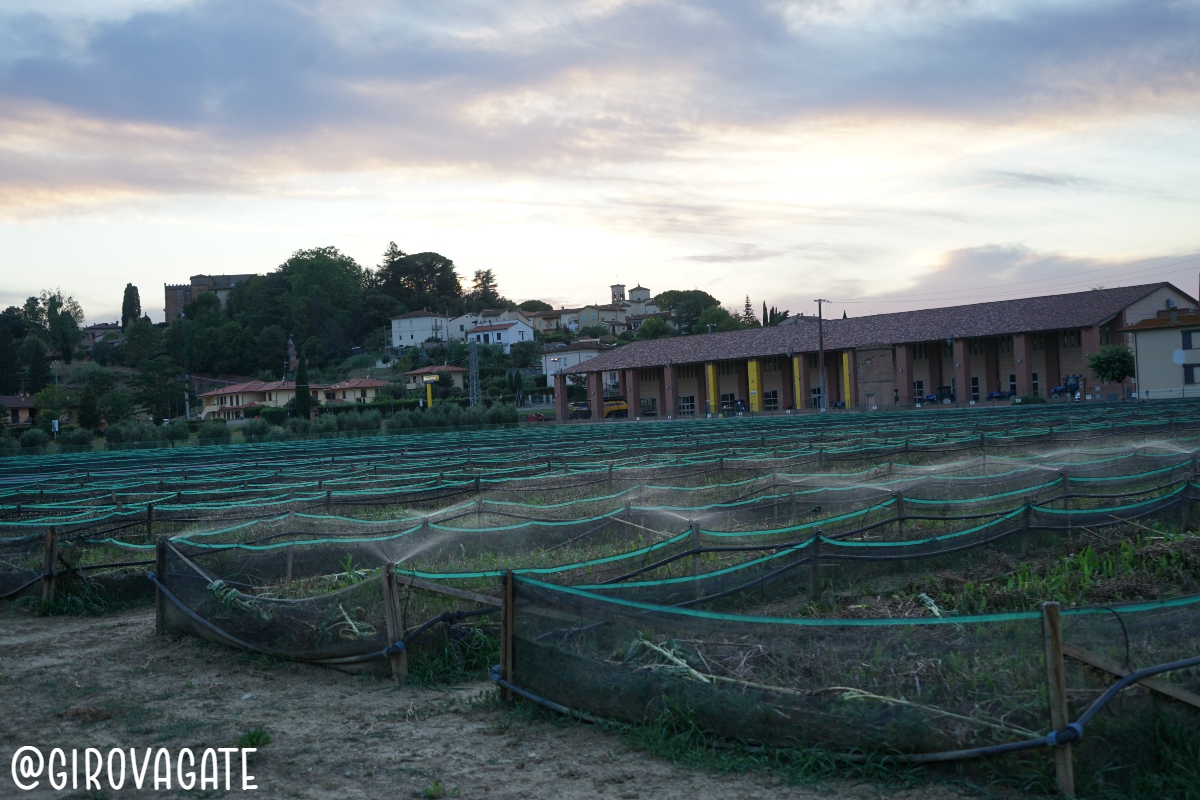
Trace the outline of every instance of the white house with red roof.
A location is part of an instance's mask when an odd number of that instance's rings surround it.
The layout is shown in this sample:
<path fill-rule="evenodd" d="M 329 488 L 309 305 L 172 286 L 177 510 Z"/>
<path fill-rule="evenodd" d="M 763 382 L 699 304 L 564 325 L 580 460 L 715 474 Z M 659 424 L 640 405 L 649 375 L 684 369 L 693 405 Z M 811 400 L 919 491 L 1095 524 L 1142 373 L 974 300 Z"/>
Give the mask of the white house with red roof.
<path fill-rule="evenodd" d="M 444 342 L 449 340 L 450 320 L 447 316 L 422 310 L 400 315 L 391 319 L 392 346 L 397 348 L 415 346 L 419 347 L 424 342 L 431 340 Z"/>
<path fill-rule="evenodd" d="M 480 325 L 466 331 L 468 342 L 473 341 L 483 344 L 492 345 L 502 345 L 506 354 L 510 352 L 512 344 L 534 340 L 533 329 L 528 323 L 520 320 L 511 320 Z"/>

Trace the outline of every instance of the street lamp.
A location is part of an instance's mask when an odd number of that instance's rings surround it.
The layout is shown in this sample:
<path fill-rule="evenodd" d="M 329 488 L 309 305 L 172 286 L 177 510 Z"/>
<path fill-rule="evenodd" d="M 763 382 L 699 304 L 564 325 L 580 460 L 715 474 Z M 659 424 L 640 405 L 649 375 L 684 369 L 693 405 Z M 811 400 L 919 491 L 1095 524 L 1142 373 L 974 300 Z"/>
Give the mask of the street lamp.
<path fill-rule="evenodd" d="M 823 337 L 823 304 L 830 302 L 828 299 L 817 299 L 818 307 L 819 353 L 820 406 L 819 412 L 823 414 L 827 412 L 827 403 L 825 373 L 824 348 Z"/>

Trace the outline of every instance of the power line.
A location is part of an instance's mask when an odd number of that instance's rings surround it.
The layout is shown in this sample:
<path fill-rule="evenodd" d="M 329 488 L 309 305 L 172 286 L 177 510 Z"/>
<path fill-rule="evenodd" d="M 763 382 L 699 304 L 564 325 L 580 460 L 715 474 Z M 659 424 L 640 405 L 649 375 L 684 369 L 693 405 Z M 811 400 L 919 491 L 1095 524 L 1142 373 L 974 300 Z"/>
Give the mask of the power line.
<path fill-rule="evenodd" d="M 1145 260 L 1091 271 L 1011 283 L 986 286 L 975 289 L 946 290 L 939 292 L 933 292 L 844 299 L 837 299 L 832 302 L 848 304 L 869 303 L 900 303 L 923 299 L 943 300 L 947 301 L 977 299 L 994 299 L 994 294 L 982 295 L 978 291 L 993 292 L 997 289 L 1024 286 L 1051 281 L 1059 282 L 1037 288 L 1042 290 L 1078 286 L 1079 281 L 1063 281 L 1072 275 L 1086 275 L 1095 277 L 1098 272 L 1123 268 L 1156 259 Z M 1163 265 L 1158 265 L 1125 273 L 1120 277 L 1157 272 L 1168 272 L 1181 265 L 1200 260 L 1200 255 Z M 1168 258 L 1176 256 L 1164 256 Z"/>

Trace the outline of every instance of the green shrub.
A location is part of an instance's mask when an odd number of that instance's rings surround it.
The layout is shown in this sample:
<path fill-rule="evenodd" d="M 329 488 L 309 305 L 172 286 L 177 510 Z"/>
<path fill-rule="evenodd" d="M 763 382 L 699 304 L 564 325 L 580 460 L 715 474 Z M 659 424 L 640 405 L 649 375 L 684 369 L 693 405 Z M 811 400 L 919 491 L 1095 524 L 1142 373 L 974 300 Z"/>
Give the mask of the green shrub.
<path fill-rule="evenodd" d="M 133 444 L 144 444 L 160 442 L 164 437 L 164 429 L 148 423 L 128 420 L 112 426 L 105 431 L 105 438 L 107 443 L 112 445 Z"/>
<path fill-rule="evenodd" d="M 199 427 L 197 432 L 198 438 L 202 444 L 228 444 L 231 438 L 231 435 L 228 427 L 223 420 L 210 420 L 202 423 Z"/>
<path fill-rule="evenodd" d="M 287 408 L 264 407 L 259 411 L 259 416 L 270 424 L 278 426 L 283 426 L 288 420 Z"/>
<path fill-rule="evenodd" d="M 74 428 L 60 433 L 56 440 L 60 449 L 67 451 L 80 451 L 91 450 L 93 446 L 93 436 L 90 430 L 79 428 Z"/>
<path fill-rule="evenodd" d="M 289 441 L 294 437 L 286 429 L 280 426 L 271 426 L 267 434 L 262 440 L 270 442 Z"/>
<path fill-rule="evenodd" d="M 518 420 L 517 410 L 515 405 L 503 403 L 497 403 L 488 408 L 486 416 L 488 424 L 495 424 L 516 423 Z"/>
<path fill-rule="evenodd" d="M 324 435 L 335 434 L 338 429 L 338 425 L 335 415 L 326 414 L 320 416 L 315 420 L 311 421 L 311 435 Z"/>
<path fill-rule="evenodd" d="M 1039 395 L 1028 394 L 1020 398 L 1022 405 L 1029 404 L 1043 404 L 1047 402 L 1046 398 Z"/>
<path fill-rule="evenodd" d="M 301 418 L 294 417 L 286 420 L 286 429 L 295 436 L 300 437 L 308 436 L 312 432 L 313 425 L 310 420 Z"/>
<path fill-rule="evenodd" d="M 260 418 L 255 418 L 247 421 L 241 426 L 241 430 L 247 441 L 252 442 L 263 441 L 269 432 L 272 426 L 267 420 Z"/>
<path fill-rule="evenodd" d="M 164 430 L 165 438 L 171 441 L 186 441 L 190 436 L 191 429 L 188 420 L 181 417 L 173 419 L 171 423 Z"/>
<path fill-rule="evenodd" d="M 343 432 L 354 433 L 369 433 L 376 432 L 380 429 L 382 422 L 382 416 L 378 410 L 364 410 L 339 413 L 335 415 L 327 415 L 336 418 L 337 428 Z"/>
<path fill-rule="evenodd" d="M 44 448 L 51 440 L 51 435 L 38 428 L 32 428 L 22 433 L 19 440 L 21 448 L 28 450 L 36 450 Z"/>

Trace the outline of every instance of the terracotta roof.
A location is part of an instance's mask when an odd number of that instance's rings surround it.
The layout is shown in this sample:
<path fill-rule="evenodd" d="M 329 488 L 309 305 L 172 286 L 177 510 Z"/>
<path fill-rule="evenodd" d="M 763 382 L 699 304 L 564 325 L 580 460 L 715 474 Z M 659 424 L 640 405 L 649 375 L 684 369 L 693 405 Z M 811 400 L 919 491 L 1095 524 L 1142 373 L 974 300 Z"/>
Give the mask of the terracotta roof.
<path fill-rule="evenodd" d="M 425 311 L 416 311 L 392 317 L 390 319 L 405 319 L 416 318 L 435 317 L 442 318 L 446 315 Z"/>
<path fill-rule="evenodd" d="M 1120 330 L 1135 332 L 1158 329 L 1165 329 L 1189 327 L 1200 327 L 1200 314 L 1193 314 L 1187 315 L 1179 314 L 1174 321 L 1167 317 L 1144 319 L 1133 325 L 1124 327 Z"/>
<path fill-rule="evenodd" d="M 2 405 L 7 409 L 33 408 L 35 404 L 35 397 L 32 395 L 19 396 L 21 395 L 0 395 L 0 405 Z"/>
<path fill-rule="evenodd" d="M 332 384 L 326 388 L 330 390 L 345 389 L 368 388 L 378 388 L 389 385 L 386 381 L 370 378 L 355 378 L 345 381 Z"/>
<path fill-rule="evenodd" d="M 1059 329 L 1089 327 L 1105 322 L 1135 302 L 1165 286 L 1189 297 L 1169 283 L 1160 283 L 866 316 L 855 318 L 824 320 L 824 337 L 826 350 L 850 349 L 877 343 L 915 343 L 958 338 L 970 338 Z M 818 350 L 818 325 L 804 324 L 642 341 L 636 341 L 586 363 L 563 370 L 569 374 L 662 365 L 738 359 Z"/>
<path fill-rule="evenodd" d="M 492 323 L 474 327 L 465 332 L 469 334 L 476 332 L 486 332 L 500 330 L 505 330 L 517 324 L 517 321 L 506 321 L 508 322 Z"/>
<path fill-rule="evenodd" d="M 431 374 L 441 372 L 453 373 L 456 372 L 466 372 L 466 369 L 459 366 L 445 365 L 430 366 L 417 369 L 404 373 L 406 375 Z"/>
<path fill-rule="evenodd" d="M 213 390 L 199 394 L 200 397 L 215 396 L 237 393 L 280 391 L 295 391 L 295 381 L 275 381 L 271 382 L 253 381 L 244 383 L 229 385 L 219 389 Z M 322 384 L 309 383 L 310 390 L 316 390 L 330 388 Z"/>

